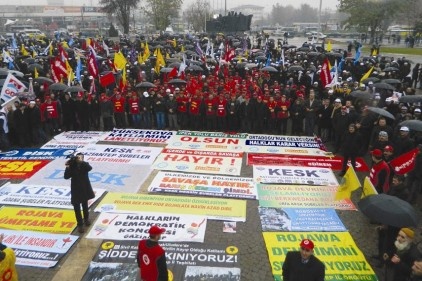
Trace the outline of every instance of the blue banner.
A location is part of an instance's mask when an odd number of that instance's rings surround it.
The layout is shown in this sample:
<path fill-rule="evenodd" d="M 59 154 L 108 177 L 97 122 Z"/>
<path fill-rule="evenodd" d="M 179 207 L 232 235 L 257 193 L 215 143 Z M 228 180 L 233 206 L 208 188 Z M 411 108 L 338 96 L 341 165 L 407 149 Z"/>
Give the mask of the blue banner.
<path fill-rule="evenodd" d="M 0 153 L 0 160 L 53 160 L 59 158 L 65 158 L 74 153 L 76 149 L 49 149 L 33 148 L 28 149 L 18 149 L 12 150 L 5 152 Z"/>

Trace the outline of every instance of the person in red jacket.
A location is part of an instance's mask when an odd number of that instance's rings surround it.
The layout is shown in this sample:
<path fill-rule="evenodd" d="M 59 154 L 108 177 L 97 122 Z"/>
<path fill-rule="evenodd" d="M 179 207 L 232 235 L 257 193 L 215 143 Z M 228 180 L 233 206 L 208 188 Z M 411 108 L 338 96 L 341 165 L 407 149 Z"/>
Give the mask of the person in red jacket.
<path fill-rule="evenodd" d="M 134 128 L 140 129 L 141 125 L 141 120 L 140 107 L 138 95 L 136 92 L 132 92 L 132 94 L 129 100 L 128 99 L 129 107 L 129 113 L 132 119 L 132 124 Z"/>
<path fill-rule="evenodd" d="M 191 130 L 198 130 L 202 129 L 202 124 L 201 107 L 203 104 L 203 100 L 200 94 L 200 90 L 199 89 L 194 92 L 193 98 L 192 96 L 189 100 L 188 112 L 189 116 L 189 126 Z"/>
<path fill-rule="evenodd" d="M 126 126 L 125 104 L 125 98 L 119 93 L 121 92 L 116 92 L 114 98 L 113 96 L 112 100 L 114 111 L 114 116 L 117 129 L 118 128 L 125 128 Z"/>
<path fill-rule="evenodd" d="M 166 230 L 157 226 L 158 225 L 153 225 L 148 232 L 151 238 L 147 239 L 141 240 L 138 245 L 137 262 L 140 272 L 141 281 L 169 281 L 168 273 L 166 261 L 165 250 L 157 243 L 161 238 L 161 236 Z"/>
<path fill-rule="evenodd" d="M 277 125 L 276 125 L 278 133 L 281 133 L 281 135 L 287 135 L 287 125 L 289 116 L 290 102 L 287 98 L 285 94 L 283 94 L 280 101 L 278 102 L 277 107 Z"/>
<path fill-rule="evenodd" d="M 59 133 L 59 112 L 60 110 L 59 105 L 57 101 L 50 99 L 52 98 L 48 95 L 45 96 L 45 101 L 41 106 L 41 112 L 44 114 L 46 127 L 46 133 L 51 137 Z"/>
<path fill-rule="evenodd" d="M 370 171 L 370 175 L 369 177 L 371 182 L 379 194 L 384 193 L 388 193 L 389 189 L 389 185 L 390 169 L 388 165 L 383 159 L 383 152 L 379 149 L 375 149 L 371 152 L 373 163 L 373 165 Z"/>
<path fill-rule="evenodd" d="M 227 111 L 227 101 L 225 98 L 223 93 L 222 92 L 219 96 L 218 100 L 216 102 L 216 116 L 217 130 L 222 131 L 226 131 L 226 127 L 227 127 L 226 123 Z"/>
<path fill-rule="evenodd" d="M 182 130 L 183 129 L 187 129 L 188 123 L 188 105 L 189 99 L 187 96 L 185 91 L 181 91 L 176 97 L 177 107 L 177 112 L 178 122 Z"/>
<path fill-rule="evenodd" d="M 216 112 L 216 101 L 214 96 L 211 92 L 208 97 L 209 98 L 206 98 L 204 102 L 205 103 L 206 115 L 205 113 L 207 128 L 208 131 L 213 131 L 215 130 Z"/>

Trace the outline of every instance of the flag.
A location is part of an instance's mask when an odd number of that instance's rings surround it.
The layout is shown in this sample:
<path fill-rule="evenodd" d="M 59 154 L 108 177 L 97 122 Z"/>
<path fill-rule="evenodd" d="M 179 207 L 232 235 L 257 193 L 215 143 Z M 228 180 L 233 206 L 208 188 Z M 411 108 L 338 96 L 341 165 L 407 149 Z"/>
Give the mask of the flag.
<path fill-rule="evenodd" d="M 361 55 L 361 50 L 362 46 L 359 46 L 356 52 L 355 57 L 355 64 L 357 64 Z"/>
<path fill-rule="evenodd" d="M 77 62 L 76 73 L 76 79 L 80 84 L 81 82 L 81 77 L 82 65 L 81 60 L 79 56 L 76 57 Z"/>
<path fill-rule="evenodd" d="M 41 54 L 46 55 L 49 53 L 50 48 L 52 45 L 52 41 L 50 41 L 49 45 L 45 48 Z"/>
<path fill-rule="evenodd" d="M 160 71 L 161 66 L 165 66 L 165 61 L 163 55 L 162 56 L 161 51 L 158 47 L 158 49 L 156 49 L 156 61 L 155 66 L 154 68 L 156 73 L 159 73 Z"/>
<path fill-rule="evenodd" d="M 36 66 L 34 69 L 34 78 L 38 78 L 39 76 L 39 74 Z"/>
<path fill-rule="evenodd" d="M 232 47 L 231 49 L 228 43 L 226 43 L 224 59 L 226 62 L 230 62 L 235 56 L 235 51 Z"/>
<path fill-rule="evenodd" d="M 331 40 L 329 40 L 326 47 L 326 51 L 331 52 L 332 51 L 332 47 Z"/>
<path fill-rule="evenodd" d="M 150 56 L 150 52 L 148 43 L 146 41 L 145 45 L 143 58 L 143 62 L 145 62 Z"/>
<path fill-rule="evenodd" d="M 74 40 L 75 39 L 71 38 L 70 39 L 68 42 L 68 46 L 70 46 L 70 47 L 74 44 Z"/>
<path fill-rule="evenodd" d="M 197 53 L 201 58 L 204 54 L 201 48 L 199 41 L 198 41 L 195 48 L 196 53 Z"/>
<path fill-rule="evenodd" d="M 177 42 L 175 38 L 174 38 L 171 43 L 172 43 L 173 48 L 176 48 L 177 46 Z"/>
<path fill-rule="evenodd" d="M 37 53 L 34 48 L 32 51 L 32 57 L 34 58 L 39 55 Z"/>
<path fill-rule="evenodd" d="M 103 39 L 102 46 L 103 44 L 103 48 L 106 52 L 107 57 L 109 57 L 110 54 L 109 49 L 109 48 L 106 44 L 104 40 Z"/>
<path fill-rule="evenodd" d="M 354 170 L 353 166 L 349 166 L 347 170 L 335 195 L 335 200 L 350 199 L 351 195 L 351 192 L 354 191 L 360 187 L 361 187 L 361 185 L 357 176 Z"/>
<path fill-rule="evenodd" d="M 24 44 L 21 44 L 21 52 L 23 56 L 29 56 L 29 53 L 25 48 Z"/>
<path fill-rule="evenodd" d="M 284 49 L 282 49 L 281 54 L 281 61 L 283 65 L 285 64 L 285 60 Z"/>
<path fill-rule="evenodd" d="M 375 48 L 373 48 L 371 55 L 372 56 L 377 56 L 378 54 L 377 49 Z"/>
<path fill-rule="evenodd" d="M 100 84 L 102 87 L 106 87 L 110 85 L 111 84 L 115 83 L 115 78 L 113 72 L 108 72 L 107 74 L 100 76 Z"/>
<path fill-rule="evenodd" d="M 90 52 L 90 53 L 87 59 L 87 64 L 88 72 L 95 78 L 97 78 L 99 75 L 99 71 L 96 58 L 95 51 L 93 51 L 92 46 Z"/>
<path fill-rule="evenodd" d="M 181 76 L 184 72 L 187 66 L 186 62 L 186 58 L 184 54 L 183 56 L 183 60 L 179 67 L 178 74 L 178 76 Z"/>
<path fill-rule="evenodd" d="M 185 48 L 183 44 L 181 47 L 181 52 L 184 52 L 185 50 Z"/>
<path fill-rule="evenodd" d="M 23 83 L 10 73 L 9 72 L 4 82 L 1 92 L 0 97 L 3 101 L 4 102 L 6 102 L 14 97 L 18 92 L 22 92 L 26 87 Z"/>
<path fill-rule="evenodd" d="M 29 83 L 28 94 L 26 95 L 30 96 L 34 96 L 35 94 L 34 95 L 33 83 L 33 79 L 29 79 Z"/>
<path fill-rule="evenodd" d="M 66 64 L 67 74 L 68 85 L 69 87 L 71 83 L 75 78 L 75 74 L 74 76 L 73 70 L 68 61 L 69 60 L 66 60 Z"/>
<path fill-rule="evenodd" d="M 14 61 L 13 57 L 11 56 L 9 52 L 4 49 L 3 48 L 2 59 L 3 57 L 3 62 L 5 63 L 9 63 Z"/>
<path fill-rule="evenodd" d="M 414 169 L 415 163 L 415 158 L 418 152 L 418 148 L 415 148 L 415 149 L 400 155 L 389 162 L 390 165 L 394 171 L 394 173 L 400 175 L 404 175 Z"/>
<path fill-rule="evenodd" d="M 325 59 L 322 66 L 320 74 L 320 78 L 322 85 L 323 88 L 327 87 L 325 86 L 331 84 L 332 80 L 332 78 L 330 72 L 329 66 L 329 62 L 328 58 L 325 58 Z"/>
<path fill-rule="evenodd" d="M 67 42 L 66 41 L 62 41 L 61 44 L 62 47 L 64 48 L 68 48 L 69 49 L 70 48 Z"/>
<path fill-rule="evenodd" d="M 174 67 L 168 74 L 167 76 L 169 80 L 170 79 L 171 79 L 177 76 L 178 74 L 178 72 L 177 67 Z"/>
<path fill-rule="evenodd" d="M 51 56 L 53 55 L 53 49 L 52 42 L 51 42 L 48 47 L 49 47 L 49 52 L 48 50 L 49 56 Z"/>
<path fill-rule="evenodd" d="M 370 180 L 369 177 L 365 177 L 364 182 L 364 186 L 363 184 L 361 199 L 362 199 L 368 196 L 373 195 L 377 195 L 378 193 L 373 185 Z"/>
<path fill-rule="evenodd" d="M 372 66 L 362 77 L 360 81 L 361 84 L 362 82 L 362 81 L 368 78 L 369 78 L 369 77 L 371 74 L 373 70 L 374 66 Z"/>
<path fill-rule="evenodd" d="M 127 61 L 124 55 L 123 55 L 120 50 L 119 52 L 115 53 L 114 60 L 114 64 L 117 69 L 122 70 L 126 67 Z"/>
<path fill-rule="evenodd" d="M 16 50 L 17 49 L 18 49 L 16 38 L 13 36 L 12 41 L 12 48 Z"/>

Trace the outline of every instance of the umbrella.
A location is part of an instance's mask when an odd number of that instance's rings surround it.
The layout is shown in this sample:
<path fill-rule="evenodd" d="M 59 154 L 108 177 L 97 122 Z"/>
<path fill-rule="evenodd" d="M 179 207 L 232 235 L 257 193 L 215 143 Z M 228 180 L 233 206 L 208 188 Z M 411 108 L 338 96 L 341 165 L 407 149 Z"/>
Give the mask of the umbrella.
<path fill-rule="evenodd" d="M 159 72 L 164 73 L 169 73 L 174 69 L 172 68 L 163 68 L 159 70 L 161 71 Z"/>
<path fill-rule="evenodd" d="M 203 70 L 200 66 L 196 65 L 190 65 L 187 69 L 187 70 L 194 71 L 203 71 Z"/>
<path fill-rule="evenodd" d="M 395 117 L 389 112 L 381 108 L 373 107 L 368 107 L 368 111 L 369 110 L 373 112 L 388 118 L 395 120 Z"/>
<path fill-rule="evenodd" d="M 381 83 L 375 83 L 374 86 L 375 88 L 380 89 L 391 90 L 395 90 L 395 87 L 389 84 L 380 82 Z"/>
<path fill-rule="evenodd" d="M 187 84 L 187 82 L 181 79 L 173 79 L 168 82 L 170 84 Z"/>
<path fill-rule="evenodd" d="M 31 64 L 35 63 L 35 59 L 30 57 L 23 60 L 23 61 L 28 64 Z"/>
<path fill-rule="evenodd" d="M 401 84 L 402 82 L 400 80 L 396 79 L 384 79 L 380 82 L 390 84 Z"/>
<path fill-rule="evenodd" d="M 4 75 L 7 76 L 9 72 L 8 73 L 8 69 L 2 69 L 4 68 L 0 69 L 0 75 Z"/>
<path fill-rule="evenodd" d="M 170 68 L 175 68 L 173 67 L 179 68 L 181 63 L 179 62 L 174 62 L 169 65 L 167 66 Z"/>
<path fill-rule="evenodd" d="M 260 60 L 267 60 L 267 57 L 265 56 L 259 56 L 255 58 L 255 59 L 259 61 Z"/>
<path fill-rule="evenodd" d="M 282 45 L 282 48 L 285 49 L 292 49 L 297 47 L 295 45 L 291 45 L 287 44 L 288 45 Z"/>
<path fill-rule="evenodd" d="M 48 88 L 50 89 L 48 90 L 59 91 L 63 91 L 67 89 L 68 88 L 69 88 L 68 86 L 62 83 L 53 83 L 55 84 L 51 84 Z"/>
<path fill-rule="evenodd" d="M 381 71 L 388 72 L 398 71 L 399 69 L 395 67 L 388 67 L 384 69 Z"/>
<path fill-rule="evenodd" d="M 400 126 L 405 126 L 412 130 L 421 132 L 422 130 L 422 121 L 420 120 L 407 120 L 400 123 Z"/>
<path fill-rule="evenodd" d="M 310 51 L 310 48 L 305 46 L 303 46 L 299 48 L 296 50 L 306 52 Z"/>
<path fill-rule="evenodd" d="M 37 71 L 43 71 L 43 66 L 37 63 L 33 63 L 35 64 L 31 64 L 28 66 L 28 70 L 31 72 L 34 72 L 36 67 Z"/>
<path fill-rule="evenodd" d="M 30 94 L 27 92 L 18 92 L 17 94 L 16 92 L 16 96 L 20 99 L 34 100 L 36 97 L 34 93 Z"/>
<path fill-rule="evenodd" d="M 21 72 L 16 70 L 9 70 L 8 72 L 15 76 L 16 77 L 23 77 L 25 76 L 24 73 Z"/>
<path fill-rule="evenodd" d="M 250 69 L 258 67 L 258 65 L 254 63 L 247 63 L 245 66 L 245 67 Z"/>
<path fill-rule="evenodd" d="M 72 86 L 67 88 L 63 91 L 73 93 L 81 92 L 83 92 L 87 91 L 80 86 Z"/>
<path fill-rule="evenodd" d="M 268 66 L 261 68 L 261 71 L 276 72 L 277 72 L 279 71 L 275 68 L 271 66 Z"/>
<path fill-rule="evenodd" d="M 362 99 L 370 99 L 372 98 L 372 94 L 364 91 L 357 90 L 352 92 L 351 91 L 350 95 L 357 98 Z"/>
<path fill-rule="evenodd" d="M 302 71 L 304 70 L 302 66 L 296 65 L 292 65 L 294 66 L 289 67 L 288 71 L 294 72 L 295 71 Z"/>
<path fill-rule="evenodd" d="M 376 195 L 372 195 L 368 196 L 361 200 L 358 204 L 359 210 L 370 219 L 383 224 L 396 227 L 407 227 L 416 226 L 418 222 L 418 218 L 416 213 L 413 207 L 409 203 L 394 196 L 383 194 Z"/>
<path fill-rule="evenodd" d="M 157 86 L 150 82 L 142 82 L 138 84 L 134 87 L 139 88 L 154 88 Z"/>
<path fill-rule="evenodd" d="M 363 80 L 362 79 L 362 83 L 367 84 L 369 82 L 371 82 L 376 83 L 380 81 L 380 79 L 376 77 L 371 77 L 367 78 Z"/>
<path fill-rule="evenodd" d="M 408 96 L 403 96 L 399 98 L 400 103 L 401 102 L 408 103 L 413 103 L 422 102 L 422 95 L 406 95 Z"/>
<path fill-rule="evenodd" d="M 318 56 L 321 54 L 318 52 L 310 52 L 309 51 L 308 56 Z"/>
<path fill-rule="evenodd" d="M 47 83 L 51 84 L 55 82 L 51 79 L 46 77 L 36 77 L 38 78 L 34 78 L 34 82 L 43 83 Z"/>

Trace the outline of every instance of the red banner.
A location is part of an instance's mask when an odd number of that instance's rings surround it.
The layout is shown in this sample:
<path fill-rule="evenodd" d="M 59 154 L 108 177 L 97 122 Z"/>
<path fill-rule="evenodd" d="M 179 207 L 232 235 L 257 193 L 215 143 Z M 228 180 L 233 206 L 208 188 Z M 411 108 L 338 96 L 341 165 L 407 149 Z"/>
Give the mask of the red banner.
<path fill-rule="evenodd" d="M 50 160 L 0 160 L 0 178 L 21 179 L 25 179 L 30 177 L 50 162 Z"/>
<path fill-rule="evenodd" d="M 399 175 L 403 175 L 409 172 L 414 168 L 415 164 L 415 159 L 417 152 L 418 154 L 418 149 L 416 148 L 404 154 L 403 154 L 392 160 L 389 163 L 394 170 L 394 173 Z"/>
<path fill-rule="evenodd" d="M 342 165 L 343 157 L 339 156 L 332 157 L 306 156 L 294 156 L 274 154 L 270 154 L 248 153 L 247 161 L 247 165 L 275 165 L 294 166 L 313 167 L 330 168 L 333 170 L 339 171 L 342 169 Z M 369 169 L 363 158 L 359 157 L 356 160 L 356 171 L 363 172 L 369 172 Z"/>
<path fill-rule="evenodd" d="M 326 85 L 330 84 L 332 80 L 330 72 L 329 64 L 329 60 L 326 58 L 323 63 L 322 68 L 320 74 L 320 78 L 322 85 L 323 89 L 324 87 L 325 89 Z"/>

